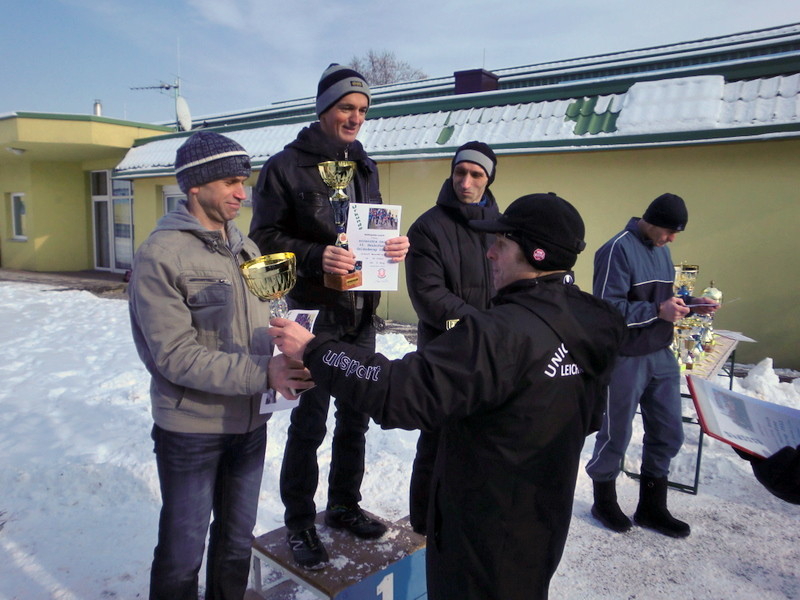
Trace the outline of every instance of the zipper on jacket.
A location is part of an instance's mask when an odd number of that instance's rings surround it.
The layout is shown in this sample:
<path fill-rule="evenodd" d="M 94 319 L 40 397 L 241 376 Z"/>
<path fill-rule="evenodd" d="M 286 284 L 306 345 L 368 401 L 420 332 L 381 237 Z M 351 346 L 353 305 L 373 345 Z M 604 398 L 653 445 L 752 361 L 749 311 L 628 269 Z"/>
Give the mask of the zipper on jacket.
<path fill-rule="evenodd" d="M 247 342 L 246 349 L 248 354 L 252 354 L 251 318 L 249 305 L 247 295 L 251 293 L 243 277 L 239 277 L 239 285 L 233 288 L 239 291 L 234 293 L 241 294 L 242 304 L 244 315 L 244 324 L 243 322 L 245 337 Z M 240 265 L 244 263 L 239 261 L 239 257 L 243 252 L 236 255 L 227 247 L 227 252 L 233 263 L 236 271 L 240 271 Z M 249 420 L 247 430 L 251 432 L 254 421 L 254 404 L 251 400 L 249 403 Z"/>
<path fill-rule="evenodd" d="M 202 277 L 190 277 L 187 281 L 191 283 L 217 283 L 232 286 L 232 282 L 229 280 L 224 278 Z"/>

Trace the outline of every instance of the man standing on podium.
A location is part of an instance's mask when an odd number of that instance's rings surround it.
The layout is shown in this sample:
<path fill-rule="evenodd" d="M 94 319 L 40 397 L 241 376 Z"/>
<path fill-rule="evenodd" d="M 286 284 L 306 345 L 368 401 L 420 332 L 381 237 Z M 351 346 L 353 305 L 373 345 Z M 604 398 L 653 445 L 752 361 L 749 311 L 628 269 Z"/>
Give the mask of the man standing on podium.
<path fill-rule="evenodd" d="M 325 275 L 347 275 L 357 267 L 353 252 L 335 242 L 346 229 L 346 205 L 337 217 L 330 200 L 331 190 L 320 175 L 319 163 L 330 161 L 354 161 L 355 173 L 345 192 L 351 202 L 381 204 L 377 166 L 356 138 L 365 119 L 372 96 L 366 80 L 357 71 L 332 63 L 323 73 L 317 87 L 316 112 L 320 120 L 301 130 L 296 139 L 268 160 L 260 174 L 254 195 L 250 235 L 263 253 L 294 252 L 297 260 L 297 283 L 286 297 L 290 308 L 319 310 L 314 331 L 355 345 L 371 352 L 375 349 L 376 324 L 382 324 L 376 314 L 380 292 L 340 290 L 325 286 Z M 280 477 L 280 489 L 288 540 L 295 562 L 306 569 L 322 569 L 330 559 L 315 529 L 316 508 L 314 500 L 319 474 L 317 451 L 325 436 L 330 392 L 317 387 L 304 393 L 292 414 Z M 380 537 L 387 530 L 383 524 L 368 517 L 359 507 L 369 416 L 337 398 L 325 522 L 330 527 L 348 530 L 364 540 Z M 398 263 L 404 259 L 410 245 L 405 235 L 386 241 L 385 256 Z"/>

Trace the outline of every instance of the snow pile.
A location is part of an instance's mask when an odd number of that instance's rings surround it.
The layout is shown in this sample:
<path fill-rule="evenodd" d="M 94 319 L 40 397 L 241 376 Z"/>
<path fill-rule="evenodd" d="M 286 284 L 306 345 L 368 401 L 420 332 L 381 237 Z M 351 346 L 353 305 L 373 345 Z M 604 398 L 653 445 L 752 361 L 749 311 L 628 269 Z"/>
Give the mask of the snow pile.
<path fill-rule="evenodd" d="M 0 397 L 0 600 L 92 600 L 102 598 L 132 599 L 146 597 L 160 502 L 150 431 L 149 379 L 132 345 L 125 301 L 100 299 L 87 292 L 54 290 L 44 285 L 0 282 L 0 370 L 3 382 Z M 588 514 L 592 502 L 591 481 L 580 471 L 567 550 L 551 587 L 551 598 L 568 600 L 671 599 L 770 600 L 800 598 L 800 507 L 775 499 L 758 484 L 747 465 L 728 446 L 705 436 L 698 495 L 670 491 L 670 505 L 677 516 L 692 524 L 692 536 L 676 541 L 636 527 L 624 536 L 605 530 Z M 383 431 L 373 425 L 368 436 L 367 473 L 362 489 L 365 509 L 393 520 L 406 516 L 408 482 L 417 432 Z M 269 422 L 267 458 L 256 534 L 281 527 L 283 509 L 276 489 L 289 415 L 282 411 Z M 733 389 L 800 409 L 800 383 L 780 383 L 767 358 L 737 381 Z M 686 424 L 687 443 L 670 478 L 692 483 L 697 450 L 697 425 Z M 400 334 L 379 335 L 378 350 L 394 358 L 414 349 Z M 618 485 L 621 506 L 630 515 L 635 508 L 639 483 L 622 475 Z M 319 507 L 325 503 L 330 436 L 318 451 L 322 475 L 316 500 Z M 627 467 L 637 470 L 636 441 L 641 439 L 641 428 L 635 430 Z M 583 463 L 589 459 L 594 440 L 591 436 L 583 449 Z"/>

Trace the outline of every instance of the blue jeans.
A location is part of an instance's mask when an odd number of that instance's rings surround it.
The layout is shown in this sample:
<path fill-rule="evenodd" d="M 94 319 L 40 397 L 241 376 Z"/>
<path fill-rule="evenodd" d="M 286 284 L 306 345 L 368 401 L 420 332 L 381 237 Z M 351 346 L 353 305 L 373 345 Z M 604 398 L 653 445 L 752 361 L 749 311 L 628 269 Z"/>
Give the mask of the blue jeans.
<path fill-rule="evenodd" d="M 162 498 L 158 538 L 151 570 L 150 600 L 196 600 L 198 596 L 198 573 L 201 566 L 210 517 L 213 510 L 214 520 L 211 524 L 207 559 L 206 600 L 242 600 L 247 584 L 252 544 L 266 448 L 266 424 L 247 434 L 190 434 L 173 432 L 154 426 L 152 431 Z"/>

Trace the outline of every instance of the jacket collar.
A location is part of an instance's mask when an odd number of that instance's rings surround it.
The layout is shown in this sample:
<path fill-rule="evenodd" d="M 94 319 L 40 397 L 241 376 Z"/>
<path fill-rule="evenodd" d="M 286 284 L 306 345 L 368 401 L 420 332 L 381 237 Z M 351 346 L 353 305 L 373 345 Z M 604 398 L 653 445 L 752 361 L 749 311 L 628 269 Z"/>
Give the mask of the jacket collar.
<path fill-rule="evenodd" d="M 302 129 L 295 140 L 289 143 L 285 148 L 293 148 L 313 156 L 313 161 L 320 162 L 327 160 L 350 160 L 358 162 L 364 161 L 367 156 L 361 143 L 357 140 L 349 144 L 341 144 L 336 142 L 323 132 L 319 122 L 314 122 L 309 126 Z"/>
<path fill-rule="evenodd" d="M 459 200 L 453 188 L 452 178 L 449 178 L 444 181 L 437 198 L 436 205 L 446 210 L 463 221 L 476 220 L 483 219 L 498 213 L 497 204 L 492 192 L 487 188 L 484 194 L 484 200 L 486 201 L 481 204 L 465 204 Z"/>
<path fill-rule="evenodd" d="M 217 251 L 224 243 L 222 232 L 209 230 L 203 227 L 197 219 L 188 211 L 185 198 L 178 203 L 176 209 L 163 216 L 159 221 L 154 231 L 183 231 L 191 233 L 197 237 L 213 251 Z M 244 236 L 232 220 L 225 223 L 228 245 L 235 256 L 244 248 Z"/>

